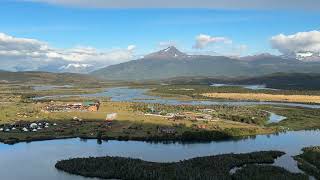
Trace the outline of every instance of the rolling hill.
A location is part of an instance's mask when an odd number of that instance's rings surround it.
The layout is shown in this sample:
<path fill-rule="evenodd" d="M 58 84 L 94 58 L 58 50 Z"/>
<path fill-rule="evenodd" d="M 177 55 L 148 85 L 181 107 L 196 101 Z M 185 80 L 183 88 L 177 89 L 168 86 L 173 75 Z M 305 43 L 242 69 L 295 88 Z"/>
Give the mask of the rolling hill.
<path fill-rule="evenodd" d="M 0 82 L 4 83 L 21 83 L 42 84 L 83 84 L 96 83 L 99 81 L 95 78 L 87 75 L 82 74 L 66 73 L 60 73 L 38 72 L 32 72 L 34 71 L 26 72 L 16 72 L 0 71 Z"/>
<path fill-rule="evenodd" d="M 235 78 L 221 77 L 180 77 L 172 78 L 160 81 L 160 83 L 174 85 L 210 85 L 215 83 L 218 84 L 242 85 L 264 85 L 268 88 L 278 89 L 291 90 L 320 90 L 320 73 L 275 73 L 267 75 L 254 77 L 239 77 Z"/>

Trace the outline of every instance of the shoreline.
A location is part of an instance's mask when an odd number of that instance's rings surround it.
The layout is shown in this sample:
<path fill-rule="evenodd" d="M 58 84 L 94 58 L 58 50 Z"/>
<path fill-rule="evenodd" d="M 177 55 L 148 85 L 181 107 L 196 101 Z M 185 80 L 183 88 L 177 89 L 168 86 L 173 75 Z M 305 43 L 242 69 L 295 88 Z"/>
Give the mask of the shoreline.
<path fill-rule="evenodd" d="M 227 102 L 225 103 L 232 102 L 247 102 L 258 103 L 262 102 L 269 103 L 287 103 L 283 105 L 281 106 L 287 106 L 286 104 L 295 104 L 320 106 L 320 101 L 318 102 L 307 102 L 297 101 L 273 100 L 267 101 L 269 100 L 249 99 L 243 99 L 237 98 L 239 99 L 234 98 L 222 97 L 215 97 L 205 96 L 202 94 L 198 94 L 204 97 L 202 98 L 196 98 L 185 95 L 173 94 L 169 94 L 157 92 L 153 92 L 152 90 L 145 92 L 146 95 L 154 96 L 170 100 L 185 101 L 185 102 L 198 101 L 206 101 L 211 102 L 209 101 L 222 102 Z M 213 93 L 216 94 L 227 94 L 225 95 L 232 94 L 237 94 L 241 95 L 242 94 L 247 94 L 245 93 Z M 254 95 L 259 93 L 253 93 L 249 95 Z M 206 94 L 212 94 L 210 93 L 203 93 Z M 309 108 L 307 107 L 302 107 L 305 108 Z"/>
<path fill-rule="evenodd" d="M 181 144 L 204 143 L 216 142 L 227 141 L 239 141 L 247 139 L 257 137 L 255 136 L 272 135 L 276 135 L 280 133 L 295 132 L 299 132 L 297 131 L 274 131 L 276 132 L 264 133 L 241 136 L 215 137 L 206 139 L 194 137 L 195 138 L 173 137 L 160 137 L 162 136 L 156 137 L 157 136 L 151 137 L 129 137 L 125 136 L 113 137 L 102 137 L 100 138 L 92 136 L 81 136 L 75 135 L 56 137 L 38 137 L 30 139 L 18 140 L 20 139 L 11 138 L 7 140 L 3 139 L 0 138 L 0 143 L 7 145 L 13 145 L 21 143 L 27 143 L 43 141 L 61 140 L 66 139 L 73 139 L 77 138 L 86 140 L 109 141 L 136 141 L 152 143 L 183 143 Z M 315 130 L 298 130 L 301 131 L 317 131 Z"/>

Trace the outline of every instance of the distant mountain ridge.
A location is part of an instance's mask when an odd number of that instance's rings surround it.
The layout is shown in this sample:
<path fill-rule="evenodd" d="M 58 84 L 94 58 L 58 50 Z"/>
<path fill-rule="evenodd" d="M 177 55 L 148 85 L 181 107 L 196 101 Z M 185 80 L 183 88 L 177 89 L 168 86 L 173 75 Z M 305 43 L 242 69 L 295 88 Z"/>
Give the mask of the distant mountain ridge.
<path fill-rule="evenodd" d="M 85 84 L 96 83 L 100 82 L 95 78 L 87 75 L 82 74 L 68 73 L 57 73 L 41 72 L 37 71 L 21 72 L 16 72 L 0 71 L 0 83 L 20 83 L 41 84 L 63 84 L 61 85 L 70 84 Z"/>
<path fill-rule="evenodd" d="M 290 73 L 318 73 L 320 68 L 320 62 L 306 62 L 293 58 L 289 58 L 265 54 L 254 56 L 238 58 L 238 59 L 229 57 L 221 56 L 197 55 L 189 55 L 179 51 L 178 49 L 172 46 L 160 51 L 147 55 L 140 59 L 106 67 L 92 72 L 91 75 L 100 78 L 112 80 L 157 80 L 177 77 L 214 76 L 223 76 L 230 77 L 247 76 L 252 77 L 265 75 L 279 72 Z"/>

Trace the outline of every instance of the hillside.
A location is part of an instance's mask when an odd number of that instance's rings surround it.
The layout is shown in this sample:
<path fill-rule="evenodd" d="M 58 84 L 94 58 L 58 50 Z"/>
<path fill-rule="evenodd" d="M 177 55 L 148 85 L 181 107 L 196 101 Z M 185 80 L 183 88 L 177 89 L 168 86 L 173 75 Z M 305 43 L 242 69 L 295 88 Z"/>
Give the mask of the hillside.
<path fill-rule="evenodd" d="M 248 76 L 252 77 L 265 75 L 280 72 L 291 73 L 295 72 L 300 73 L 317 73 L 320 66 L 320 62 L 303 62 L 296 59 L 287 59 L 279 56 L 265 55 L 267 54 L 247 57 L 237 59 L 228 57 L 220 56 L 196 55 L 188 55 L 179 51 L 174 47 L 169 47 L 169 48 L 147 55 L 144 58 L 106 67 L 91 73 L 92 75 L 100 78 L 116 80 L 155 80 L 179 77 L 188 77 L 203 76 L 207 77 L 220 76 L 231 77 Z"/>
<path fill-rule="evenodd" d="M 94 78 L 90 76 L 81 74 L 65 73 L 58 73 L 38 72 L 14 72 L 0 71 L 0 82 L 13 83 L 22 83 L 43 84 L 77 84 L 96 83 L 99 81 Z"/>
<path fill-rule="evenodd" d="M 172 78 L 159 81 L 166 84 L 179 85 L 209 85 L 214 83 L 221 84 L 225 84 L 248 85 L 264 85 L 268 88 L 280 89 L 297 90 L 320 90 L 320 74 L 314 73 L 276 73 L 268 75 L 253 77 L 239 77 L 235 78 L 221 77 L 182 77 Z"/>
<path fill-rule="evenodd" d="M 301 90 L 319 90 L 320 88 L 320 74 L 318 73 L 308 73 L 310 74 L 302 73 L 276 73 L 270 75 L 259 77 L 248 78 L 236 81 L 237 83 L 242 84 L 262 84 L 266 85 L 266 87 L 278 89 L 288 89 L 288 90 L 292 89 Z"/>

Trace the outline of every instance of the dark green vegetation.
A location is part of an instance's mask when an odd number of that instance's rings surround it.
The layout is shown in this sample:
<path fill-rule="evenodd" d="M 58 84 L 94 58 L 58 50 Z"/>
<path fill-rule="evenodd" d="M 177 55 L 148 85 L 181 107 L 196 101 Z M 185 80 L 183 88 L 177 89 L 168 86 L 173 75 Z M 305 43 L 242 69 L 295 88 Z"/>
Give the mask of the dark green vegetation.
<path fill-rule="evenodd" d="M 245 154 L 231 154 L 203 157 L 195 158 L 178 162 L 170 163 L 163 163 L 149 162 L 137 159 L 118 157 L 76 158 L 67 160 L 63 160 L 56 163 L 56 168 L 70 173 L 90 177 L 95 177 L 109 179 L 113 178 L 127 180 L 136 180 L 157 179 L 161 180 L 170 179 L 182 179 L 217 180 L 240 179 L 244 180 L 253 179 L 256 177 L 264 177 L 264 179 L 299 179 L 308 179 L 303 174 L 293 174 L 281 168 L 273 167 L 267 167 L 267 170 L 260 175 L 256 174 L 255 171 L 262 172 L 262 167 L 256 166 L 250 166 L 231 175 L 229 171 L 235 167 L 240 167 L 247 164 L 252 164 L 273 163 L 275 158 L 283 155 L 283 152 L 275 151 L 267 151 L 265 152 L 256 152 Z M 254 174 L 253 178 L 249 177 Z"/>
<path fill-rule="evenodd" d="M 307 180 L 309 179 L 306 175 L 302 174 L 295 173 L 291 173 L 284 169 L 284 168 L 266 165 L 256 165 L 250 164 L 239 170 L 236 173 L 233 177 L 234 180 L 275 180 L 273 179 L 280 180 Z"/>
<path fill-rule="evenodd" d="M 254 77 L 236 77 L 232 78 L 222 77 L 181 77 L 171 78 L 166 80 L 162 80 L 161 82 L 173 85 L 210 85 L 214 83 L 221 84 L 247 85 L 264 85 L 268 88 L 287 90 L 298 90 L 302 91 L 309 90 L 320 90 L 320 73 L 275 73 L 266 75 Z"/>
<path fill-rule="evenodd" d="M 317 147 L 307 147 L 302 149 L 303 153 L 295 157 L 295 158 L 298 162 L 298 167 L 304 171 L 318 179 L 320 179 L 320 146 L 315 146 Z"/>
<path fill-rule="evenodd" d="M 198 77 L 196 76 L 213 77 L 221 76 L 228 77 L 235 77 L 244 76 L 251 77 L 265 75 L 280 72 L 284 72 L 289 73 L 293 72 L 308 73 L 319 73 L 320 63 L 316 62 L 304 62 L 294 59 L 286 59 L 278 56 L 266 55 L 251 57 L 249 61 L 245 58 L 240 60 L 233 58 L 221 56 L 192 55 L 188 55 L 181 52 L 174 47 L 170 47 L 169 49 L 164 50 L 148 55 L 141 59 L 111 66 L 92 72 L 92 75 L 100 78 L 116 80 L 155 80 L 179 77 Z"/>
<path fill-rule="evenodd" d="M 259 108 L 263 109 L 264 110 L 270 111 L 282 116 L 286 117 L 288 118 L 284 120 L 275 124 L 271 124 L 268 126 L 275 126 L 280 127 L 280 126 L 288 128 L 292 130 L 311 130 L 320 129 L 320 123 L 319 125 L 320 119 L 320 110 L 318 109 L 301 108 L 297 107 L 288 107 L 284 106 L 280 107 L 270 106 L 260 106 Z"/>
<path fill-rule="evenodd" d="M 60 73 L 38 72 L 14 72 L 0 71 L 0 84 L 3 83 L 28 83 L 33 84 L 31 83 L 38 84 L 64 84 L 62 85 L 69 84 L 90 84 L 99 83 L 99 81 L 93 77 L 87 75 L 70 73 Z"/>
<path fill-rule="evenodd" d="M 259 77 L 245 78 L 242 80 L 235 81 L 235 83 L 244 84 L 263 84 L 267 86 L 265 87 L 278 89 L 293 90 L 298 90 L 302 91 L 309 90 L 319 90 L 320 88 L 320 75 L 317 71 L 317 73 L 277 73 L 269 75 Z"/>
<path fill-rule="evenodd" d="M 265 125 L 268 119 L 269 113 L 258 108 L 254 106 L 237 106 L 215 105 L 211 105 L 207 106 L 203 105 L 170 105 L 156 104 L 150 105 L 142 103 L 135 103 L 132 108 L 136 111 L 141 111 L 147 113 L 151 113 L 151 106 L 155 111 L 160 112 L 160 114 L 166 115 L 168 113 L 181 113 L 185 112 L 202 113 L 211 115 L 213 119 L 221 119 L 239 122 L 243 123 L 261 125 Z"/>
<path fill-rule="evenodd" d="M 201 141 L 206 142 L 232 139 L 235 140 L 245 138 L 245 136 L 251 135 L 251 136 L 262 133 L 270 133 L 273 131 L 256 128 L 244 128 L 238 127 L 222 129 L 200 129 L 189 127 L 184 124 L 171 125 L 167 125 L 145 122 L 123 121 L 125 120 L 114 121 L 111 123 L 107 123 L 101 120 L 97 120 L 81 121 L 81 122 L 70 120 L 63 121 L 57 121 L 57 126 L 52 126 L 53 121 L 48 121 L 52 124 L 49 128 L 43 129 L 36 132 L 23 132 L 20 127 L 9 132 L 0 132 L 0 142 L 7 144 L 13 144 L 21 142 L 27 142 L 43 140 L 59 139 L 79 137 L 85 139 L 110 140 L 132 140 L 153 142 L 162 141 L 179 141 L 184 142 Z M 12 127 L 10 124 L 1 124 L 0 128 L 7 128 Z"/>
<path fill-rule="evenodd" d="M 27 142 L 43 140 L 59 139 L 79 137 L 88 138 L 98 138 L 98 133 L 103 129 L 104 125 L 101 121 L 87 121 L 81 122 L 69 120 L 63 121 L 50 121 L 49 120 L 50 124 L 49 128 L 44 128 L 32 133 L 30 129 L 29 132 L 23 132 L 21 127 L 25 127 L 29 128 L 30 123 L 24 122 L 20 122 L 15 124 L 21 126 L 16 128 L 16 130 L 12 130 L 9 132 L 0 132 L 0 142 L 7 144 L 14 144 L 20 142 Z M 1 124 L 0 127 L 5 129 L 13 126 L 9 124 Z M 58 125 L 54 126 L 51 124 L 55 123 Z M 29 125 L 23 125 L 27 123 Z M 44 121 L 37 121 L 40 122 Z"/>

